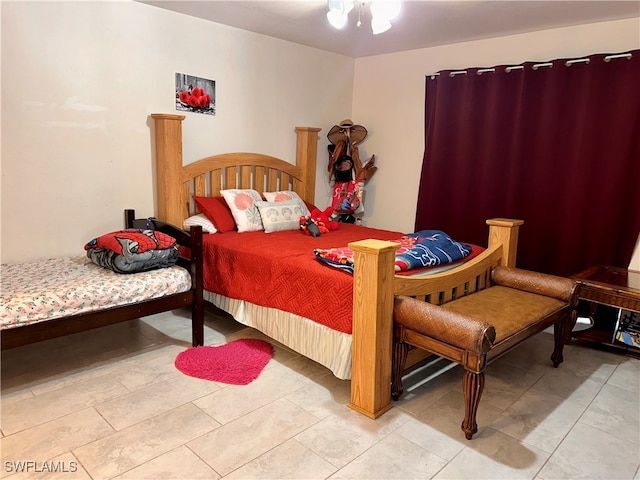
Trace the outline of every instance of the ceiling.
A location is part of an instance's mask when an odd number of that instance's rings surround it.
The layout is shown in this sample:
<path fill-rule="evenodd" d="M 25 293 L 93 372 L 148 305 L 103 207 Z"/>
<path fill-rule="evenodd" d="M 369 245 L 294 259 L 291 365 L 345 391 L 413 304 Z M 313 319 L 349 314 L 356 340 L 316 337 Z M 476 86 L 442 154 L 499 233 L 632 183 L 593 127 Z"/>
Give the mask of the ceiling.
<path fill-rule="evenodd" d="M 404 0 L 401 14 L 392 22 L 394 26 L 386 32 L 375 36 L 371 33 L 369 9 L 366 3 L 361 12 L 362 26 L 356 27 L 359 8 L 355 7 L 349 15 L 349 22 L 343 30 L 337 30 L 330 26 L 326 18 L 327 0 L 244 1 L 240 0 L 223 1 L 219 0 L 208 1 L 166 0 L 154 1 L 138 0 L 144 3 L 188 15 L 351 57 L 358 57 L 375 55 L 547 29 L 612 20 L 640 17 L 640 0 L 626 1 L 586 1 L 542 0 L 531 1 L 457 0 Z"/>

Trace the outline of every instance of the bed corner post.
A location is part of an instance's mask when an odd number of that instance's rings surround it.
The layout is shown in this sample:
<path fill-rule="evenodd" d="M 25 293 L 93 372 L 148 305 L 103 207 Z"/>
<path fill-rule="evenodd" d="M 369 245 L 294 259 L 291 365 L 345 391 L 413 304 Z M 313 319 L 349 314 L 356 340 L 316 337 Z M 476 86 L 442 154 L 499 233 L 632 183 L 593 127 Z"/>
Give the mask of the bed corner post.
<path fill-rule="evenodd" d="M 519 227 L 525 222 L 522 220 L 499 218 L 494 218 L 485 221 L 489 227 L 488 247 L 498 244 L 503 244 L 503 253 L 501 265 L 506 266 L 515 267 L 518 241 Z"/>
<path fill-rule="evenodd" d="M 315 203 L 315 189 L 316 169 L 317 153 L 318 133 L 322 129 L 317 127 L 295 127 L 297 137 L 296 148 L 296 164 L 302 171 L 302 176 L 303 182 L 301 187 L 302 191 L 301 197 L 305 200 L 311 203 Z"/>
<path fill-rule="evenodd" d="M 391 408 L 391 376 L 394 287 L 394 270 L 395 252 L 399 247 L 399 243 L 370 239 L 348 244 L 354 253 L 353 317 L 352 340 L 352 368 L 350 408 L 374 419 L 380 416 Z"/>
<path fill-rule="evenodd" d="M 182 211 L 186 207 L 182 203 L 182 121 L 186 119 L 184 115 L 164 114 L 150 114 L 154 120 L 155 132 L 156 176 L 157 213 L 159 220 L 181 227 L 186 214 Z"/>

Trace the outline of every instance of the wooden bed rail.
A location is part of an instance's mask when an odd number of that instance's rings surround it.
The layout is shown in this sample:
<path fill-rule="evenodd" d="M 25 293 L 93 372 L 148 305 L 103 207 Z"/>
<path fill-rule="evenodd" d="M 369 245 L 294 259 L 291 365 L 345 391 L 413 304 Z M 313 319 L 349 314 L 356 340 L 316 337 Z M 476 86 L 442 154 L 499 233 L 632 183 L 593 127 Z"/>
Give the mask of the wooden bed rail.
<path fill-rule="evenodd" d="M 377 418 L 392 407 L 390 394 L 392 355 L 393 310 L 395 295 L 401 294 L 420 297 L 432 303 L 440 303 L 442 296 L 449 297 L 461 291 L 473 291 L 483 287 L 488 280 L 487 273 L 492 266 L 500 265 L 515 266 L 519 226 L 523 224 L 523 220 L 491 219 L 486 222 L 489 226 L 488 248 L 477 257 L 453 269 L 438 274 L 422 277 L 396 276 L 394 272 L 395 251 L 400 247 L 397 243 L 377 240 L 365 240 L 348 244 L 354 253 L 354 270 L 352 356 L 351 398 L 349 407 L 371 418 Z"/>

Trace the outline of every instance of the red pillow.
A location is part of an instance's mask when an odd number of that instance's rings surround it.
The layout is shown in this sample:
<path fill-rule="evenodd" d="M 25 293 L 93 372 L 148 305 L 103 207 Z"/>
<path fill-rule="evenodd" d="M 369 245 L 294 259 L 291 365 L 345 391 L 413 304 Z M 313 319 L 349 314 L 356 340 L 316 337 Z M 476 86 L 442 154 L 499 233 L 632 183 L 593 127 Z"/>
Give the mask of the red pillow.
<path fill-rule="evenodd" d="M 310 202 L 303 200 L 309 211 L 310 212 L 317 208 L 317 207 Z"/>
<path fill-rule="evenodd" d="M 194 201 L 202 212 L 214 225 L 219 232 L 228 232 L 236 230 L 236 225 L 230 209 L 222 196 L 212 197 L 205 197 L 193 196 Z"/>

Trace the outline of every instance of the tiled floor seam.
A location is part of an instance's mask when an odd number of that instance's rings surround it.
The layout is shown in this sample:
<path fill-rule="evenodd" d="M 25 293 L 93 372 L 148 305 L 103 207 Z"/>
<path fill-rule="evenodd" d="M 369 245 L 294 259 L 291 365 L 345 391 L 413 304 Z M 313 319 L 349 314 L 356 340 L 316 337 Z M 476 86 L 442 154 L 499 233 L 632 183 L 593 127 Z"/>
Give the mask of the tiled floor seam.
<path fill-rule="evenodd" d="M 187 443 L 183 444 L 183 446 L 189 450 L 192 453 L 201 461 L 210 468 L 213 472 L 220 477 L 220 479 L 224 478 L 213 466 L 208 463 L 205 459 L 189 446 L 187 441 Z M 195 440 L 201 437 L 196 437 L 191 441 Z M 211 432 L 207 432 L 205 435 Z"/>

